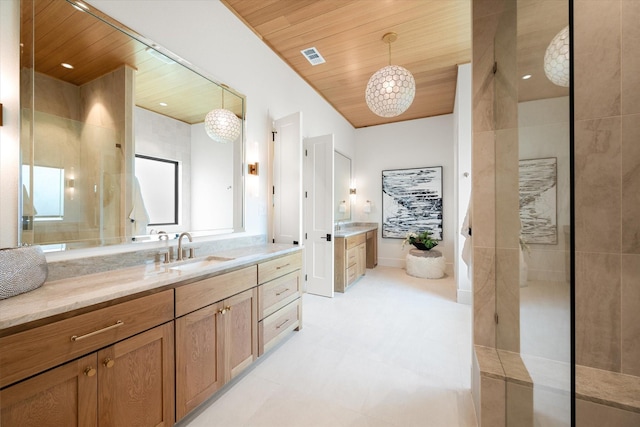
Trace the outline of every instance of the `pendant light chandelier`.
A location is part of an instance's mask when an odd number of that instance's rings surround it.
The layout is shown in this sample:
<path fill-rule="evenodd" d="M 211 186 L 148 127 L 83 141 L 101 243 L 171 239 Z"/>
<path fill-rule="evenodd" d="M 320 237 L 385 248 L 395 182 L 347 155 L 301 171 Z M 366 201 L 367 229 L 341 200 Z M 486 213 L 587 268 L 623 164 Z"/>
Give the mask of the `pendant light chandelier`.
<path fill-rule="evenodd" d="M 224 97 L 225 89 L 221 87 L 222 91 L 222 108 L 212 110 L 206 115 L 204 124 L 207 135 L 216 142 L 223 143 L 229 143 L 234 141 L 239 137 L 241 130 L 241 120 L 232 112 L 224 108 Z"/>
<path fill-rule="evenodd" d="M 389 65 L 382 68 L 372 75 L 367 85 L 365 95 L 366 102 L 371 111 L 377 115 L 383 117 L 394 117 L 400 115 L 408 109 L 414 99 L 415 93 L 415 80 L 411 73 L 406 69 L 400 66 L 395 65 L 391 65 L 391 43 L 397 40 L 397 33 L 390 32 L 383 36 L 382 41 L 389 45 Z"/>
<path fill-rule="evenodd" d="M 569 87 L 569 27 L 567 26 L 558 33 L 552 40 L 546 50 L 544 58 L 544 68 L 547 78 L 553 83 L 559 86 L 565 87 Z"/>

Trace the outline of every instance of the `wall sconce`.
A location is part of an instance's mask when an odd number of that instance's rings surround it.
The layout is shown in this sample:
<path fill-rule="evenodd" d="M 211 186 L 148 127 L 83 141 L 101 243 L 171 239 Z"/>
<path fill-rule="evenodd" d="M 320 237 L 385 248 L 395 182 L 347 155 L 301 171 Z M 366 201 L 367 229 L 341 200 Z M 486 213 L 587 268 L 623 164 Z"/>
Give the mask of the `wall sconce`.
<path fill-rule="evenodd" d="M 354 188 L 350 188 L 349 193 L 351 195 L 355 195 L 356 193 L 356 189 Z"/>
<path fill-rule="evenodd" d="M 257 162 L 253 163 L 249 163 L 248 166 L 248 173 L 251 175 L 259 175 L 259 163 Z"/>

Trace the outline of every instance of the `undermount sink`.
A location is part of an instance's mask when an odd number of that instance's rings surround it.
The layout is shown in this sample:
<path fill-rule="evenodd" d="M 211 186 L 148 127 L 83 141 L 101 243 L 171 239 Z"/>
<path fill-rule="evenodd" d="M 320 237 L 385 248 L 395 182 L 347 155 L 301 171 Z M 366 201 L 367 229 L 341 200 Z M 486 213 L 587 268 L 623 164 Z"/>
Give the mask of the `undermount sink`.
<path fill-rule="evenodd" d="M 182 271 L 185 272 L 190 271 L 188 272 L 206 268 L 218 264 L 223 263 L 227 261 L 233 260 L 233 258 L 222 257 L 216 256 L 209 256 L 202 259 L 192 260 L 188 260 L 183 264 L 178 265 L 170 267 L 170 270 Z"/>

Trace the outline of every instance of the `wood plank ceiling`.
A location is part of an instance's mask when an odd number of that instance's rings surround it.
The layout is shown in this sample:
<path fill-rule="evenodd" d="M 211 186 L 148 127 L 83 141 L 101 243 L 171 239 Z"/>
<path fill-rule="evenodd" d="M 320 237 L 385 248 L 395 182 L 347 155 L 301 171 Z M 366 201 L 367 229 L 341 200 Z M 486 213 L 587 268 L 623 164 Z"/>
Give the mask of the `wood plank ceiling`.
<path fill-rule="evenodd" d="M 452 113 L 456 87 L 457 65 L 471 62 L 471 0 L 220 0 L 356 128 Z M 519 100 L 524 101 L 568 95 L 568 89 L 552 85 L 544 75 L 543 66 L 544 53 L 551 39 L 568 23 L 567 1 L 531 0 L 519 0 L 513 3 L 518 18 L 518 75 L 532 74 L 532 79 L 518 81 Z M 365 102 L 365 89 L 371 74 L 389 63 L 389 48 L 381 39 L 386 32 L 397 32 L 398 38 L 391 46 L 391 63 L 405 67 L 413 74 L 416 82 L 415 100 L 406 112 L 395 118 L 382 118 L 370 111 Z M 314 46 L 327 62 L 313 67 L 300 52 Z"/>
<path fill-rule="evenodd" d="M 282 58 L 356 128 L 452 113 L 453 109 L 458 65 L 470 62 L 471 48 L 470 0 L 225 0 L 221 1 L 243 21 L 274 51 Z M 370 111 L 365 102 L 365 88 L 370 77 L 379 69 L 389 64 L 389 46 L 381 40 L 386 32 L 397 32 L 398 38 L 391 46 L 391 63 L 407 68 L 413 75 L 416 82 L 416 93 L 413 103 L 402 115 L 392 118 L 382 118 Z M 327 62 L 313 67 L 300 51 L 314 46 Z"/>
<path fill-rule="evenodd" d="M 203 122 L 206 114 L 213 109 L 222 107 L 222 88 L 202 76 L 154 51 L 148 46 L 63 0 L 39 0 L 35 2 L 23 2 L 21 9 L 21 38 L 22 48 L 21 59 L 23 68 L 33 68 L 38 72 L 77 86 L 81 86 L 123 66 L 135 68 L 135 105 L 190 124 Z M 244 107 L 242 98 L 226 92 L 223 105 L 241 118 Z M 112 20 L 120 28 L 125 29 L 132 34 L 137 34 L 123 25 Z M 75 68 L 69 69 L 62 67 L 62 63 L 72 64 Z M 106 16 L 94 9 L 86 8 L 99 16 Z"/>
<path fill-rule="evenodd" d="M 220 0 L 356 128 L 446 114 L 453 112 L 458 64 L 471 62 L 471 0 Z M 27 68 L 32 60 L 37 71 L 79 86 L 125 64 L 136 69 L 136 105 L 191 123 L 201 122 L 206 112 L 221 105 L 221 89 L 182 66 L 164 63 L 148 54 L 146 46 L 61 0 L 37 0 L 33 13 L 23 6 L 22 38 L 24 42 L 22 60 Z M 532 74 L 532 79 L 519 81 L 519 100 L 523 101 L 568 95 L 568 89 L 553 85 L 544 77 L 542 57 L 549 42 L 567 23 L 568 11 L 565 0 L 517 0 L 518 36 L 518 74 Z M 408 110 L 396 118 L 381 118 L 368 109 L 364 95 L 367 82 L 373 73 L 389 63 L 389 47 L 381 39 L 386 32 L 397 32 L 398 38 L 391 46 L 391 63 L 409 69 L 416 80 L 416 96 Z M 316 47 L 327 62 L 313 67 L 300 52 L 309 47 Z M 241 97 L 225 96 L 225 106 L 241 116 L 243 107 Z M 31 29 L 35 35 L 36 50 L 32 57 L 30 50 Z M 59 66 L 61 62 L 71 62 L 77 67 L 70 71 Z M 169 107 L 157 107 L 160 102 L 168 103 Z M 35 27 L 30 19 L 35 14 Z"/>

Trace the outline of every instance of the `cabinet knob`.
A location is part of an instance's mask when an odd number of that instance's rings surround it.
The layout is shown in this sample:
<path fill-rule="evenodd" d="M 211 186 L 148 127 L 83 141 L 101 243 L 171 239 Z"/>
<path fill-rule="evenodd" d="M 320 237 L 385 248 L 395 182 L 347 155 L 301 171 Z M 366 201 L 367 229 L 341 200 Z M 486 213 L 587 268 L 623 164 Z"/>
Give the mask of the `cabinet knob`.
<path fill-rule="evenodd" d="M 91 367 L 87 367 L 84 371 L 84 375 L 90 377 L 91 377 L 95 376 L 96 372 L 97 372 L 95 368 Z"/>
<path fill-rule="evenodd" d="M 110 368 L 114 366 L 115 362 L 113 359 L 109 358 L 105 358 L 103 362 L 103 366 L 107 367 L 105 368 Z"/>

